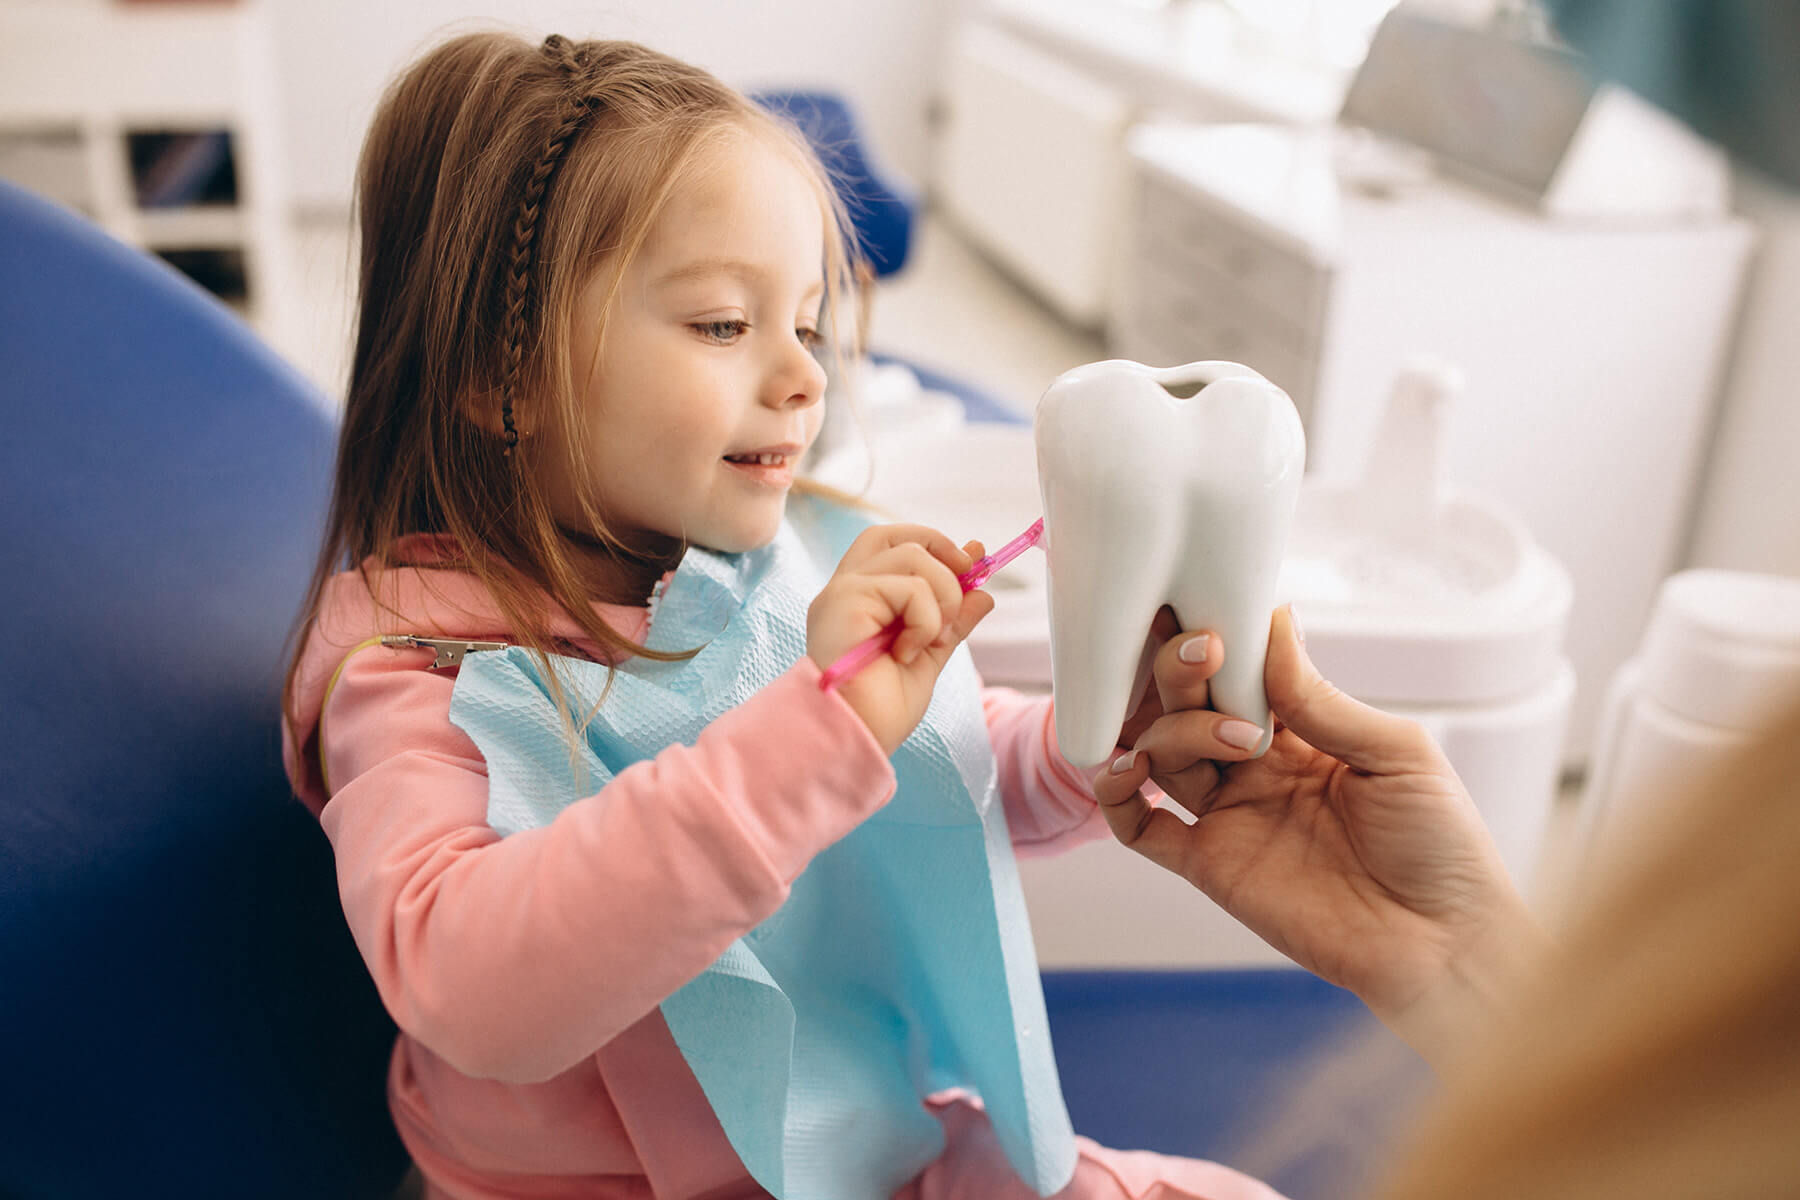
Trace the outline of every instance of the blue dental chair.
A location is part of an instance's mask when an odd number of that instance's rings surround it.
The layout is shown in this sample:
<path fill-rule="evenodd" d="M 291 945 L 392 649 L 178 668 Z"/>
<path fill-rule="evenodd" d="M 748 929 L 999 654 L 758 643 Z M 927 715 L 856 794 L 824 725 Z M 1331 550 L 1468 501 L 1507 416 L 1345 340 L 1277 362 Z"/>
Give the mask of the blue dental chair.
<path fill-rule="evenodd" d="M 0 448 L 6 527 L 0 559 L 0 605 L 10 629 L 0 649 L 0 740 L 6 772 L 0 823 L 0 1194 L 15 1200 L 74 1200 L 116 1196 L 354 1198 L 390 1195 L 408 1165 L 385 1108 L 385 1068 L 394 1033 L 341 916 L 329 848 L 316 822 L 291 796 L 281 765 L 277 706 L 286 638 L 316 552 L 336 435 L 322 398 L 212 299 L 167 267 L 40 198 L 0 181 L 0 387 L 8 429 Z"/>

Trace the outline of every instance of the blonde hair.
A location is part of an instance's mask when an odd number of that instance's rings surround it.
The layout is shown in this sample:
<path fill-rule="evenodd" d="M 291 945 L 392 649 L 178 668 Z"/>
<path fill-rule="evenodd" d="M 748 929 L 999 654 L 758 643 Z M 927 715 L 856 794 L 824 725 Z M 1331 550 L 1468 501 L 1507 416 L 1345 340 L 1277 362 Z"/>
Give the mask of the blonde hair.
<path fill-rule="evenodd" d="M 1683 806 L 1651 851 L 1607 881 L 1524 997 L 1516 1016 L 1454 1079 L 1379 1196 L 1382 1200 L 1513 1199 L 1654 1200 L 1767 1197 L 1800 1191 L 1800 713 L 1798 709 Z"/>
<path fill-rule="evenodd" d="M 519 440 L 519 430 L 581 427 L 572 335 L 578 296 L 600 271 L 610 272 L 614 289 L 684 172 L 724 137 L 748 132 L 784 152 L 814 187 L 825 215 L 825 323 L 838 364 L 855 351 L 854 297 L 858 260 L 846 215 L 825 169 L 801 133 L 702 70 L 630 42 L 548 39 L 539 47 L 507 33 L 461 35 L 427 53 L 395 81 L 382 100 L 361 151 L 355 204 L 361 235 L 359 318 L 331 502 L 323 542 L 296 631 L 316 620 L 326 580 L 345 567 L 394 567 L 400 539 L 415 533 L 447 534 L 452 556 L 436 565 L 470 573 L 488 590 L 516 639 L 539 654 L 554 686 L 545 600 L 568 615 L 610 662 L 633 654 L 662 661 L 686 656 L 650 651 L 615 632 L 594 612 L 534 464 L 543 444 Z M 582 533 L 623 563 L 643 563 L 642 552 L 620 540 L 593 505 L 583 488 Z M 574 438 L 564 438 L 573 478 L 587 480 Z M 297 652 L 286 681 L 290 721 L 298 659 Z"/>

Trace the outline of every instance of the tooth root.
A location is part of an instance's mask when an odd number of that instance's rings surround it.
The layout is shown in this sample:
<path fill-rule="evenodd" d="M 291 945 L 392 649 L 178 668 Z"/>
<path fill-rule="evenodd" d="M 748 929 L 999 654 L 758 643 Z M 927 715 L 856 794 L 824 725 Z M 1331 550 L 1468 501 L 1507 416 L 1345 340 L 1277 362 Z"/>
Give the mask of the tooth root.
<path fill-rule="evenodd" d="M 1272 739 L 1271 717 L 1262 681 L 1268 643 L 1269 619 L 1280 559 L 1240 545 L 1229 549 L 1225 556 L 1238 559 L 1239 567 L 1201 585 L 1191 577 L 1176 580 L 1169 601 L 1182 628 L 1218 630 L 1227 645 L 1224 659 L 1209 683 L 1213 708 L 1255 723 L 1264 730 L 1264 737 L 1254 753 L 1261 755 Z M 1259 561 L 1273 557 L 1273 562 Z"/>
<path fill-rule="evenodd" d="M 1053 557 L 1050 570 L 1050 610 L 1053 629 L 1080 627 L 1086 630 L 1080 635 L 1052 639 L 1053 680 L 1089 680 L 1085 686 L 1056 687 L 1056 723 L 1059 748 L 1070 761 L 1081 766 L 1094 766 L 1111 758 L 1120 726 L 1149 679 L 1146 658 L 1154 648 L 1146 644 L 1146 634 L 1162 602 L 1162 589 L 1146 575 L 1120 579 L 1109 565 L 1092 563 L 1068 570 Z M 1087 532 L 1064 534 L 1070 523 L 1066 518 L 1056 542 L 1066 560 L 1082 545 L 1101 545 L 1086 538 Z M 1166 560 L 1174 546 L 1170 537 L 1153 554 Z"/>
<path fill-rule="evenodd" d="M 1056 719 L 1059 748 L 1071 762 L 1089 767 L 1110 757 L 1122 715 L 1129 710 L 1145 645 L 1145 635 L 1161 603 L 1162 587 L 1177 547 L 1173 523 L 1146 532 L 1135 549 L 1146 555 L 1139 572 L 1103 553 L 1110 540 L 1116 546 L 1122 539 L 1108 536 L 1105 511 L 1096 506 L 1061 503 L 1046 505 L 1046 527 L 1056 530 L 1049 557 L 1051 629 L 1071 634 L 1052 638 L 1053 680 L 1087 680 L 1086 685 L 1056 689 Z M 1122 714 L 1108 728 L 1110 713 Z M 1062 492 L 1060 502 L 1073 498 Z"/>
<path fill-rule="evenodd" d="M 1199 363 L 1160 371 L 1118 360 L 1077 368 L 1053 382 L 1037 409 L 1037 445 L 1049 545 L 1052 660 L 1059 746 L 1071 761 L 1088 767 L 1104 761 L 1145 680 L 1145 635 L 1160 605 L 1170 603 L 1184 628 L 1216 630 L 1226 642 L 1225 662 L 1211 683 L 1215 707 L 1271 729 L 1262 677 L 1274 591 L 1303 467 L 1305 441 L 1292 403 L 1279 389 L 1237 363 Z M 1168 385 L 1206 385 L 1189 400 L 1176 399 Z"/>

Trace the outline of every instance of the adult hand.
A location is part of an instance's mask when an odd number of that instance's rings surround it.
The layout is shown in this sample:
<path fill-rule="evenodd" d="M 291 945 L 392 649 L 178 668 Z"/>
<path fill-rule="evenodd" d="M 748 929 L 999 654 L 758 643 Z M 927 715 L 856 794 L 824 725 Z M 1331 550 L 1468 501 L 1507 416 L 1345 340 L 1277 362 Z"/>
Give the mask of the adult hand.
<path fill-rule="evenodd" d="M 1441 1063 L 1484 1009 L 1511 988 L 1512 977 L 1537 954 L 1542 936 L 1511 883 L 1472 801 L 1438 747 L 1418 725 L 1358 703 L 1322 679 L 1307 656 L 1289 611 L 1274 614 L 1264 682 L 1278 727 L 1271 747 L 1261 758 L 1241 762 L 1242 752 L 1220 743 L 1221 715 L 1208 709 L 1207 683 L 1228 651 L 1213 633 L 1202 678 L 1178 657 L 1189 637 L 1175 637 L 1160 649 L 1155 666 L 1161 713 L 1095 783 L 1096 795 L 1118 840 L 1192 883 L 1236 918 L 1302 966 L 1358 994 L 1374 1012 L 1424 1054 Z M 1149 779 L 1196 818 L 1191 825 L 1145 799 L 1139 788 Z"/>
<path fill-rule="evenodd" d="M 1147 639 L 1159 647 L 1152 661 L 1152 674 L 1138 704 L 1124 721 L 1114 747 L 1118 753 L 1128 752 L 1167 711 L 1205 708 L 1208 702 L 1209 680 L 1223 662 L 1218 638 L 1208 633 L 1184 634 L 1172 609 L 1166 605 L 1157 610 Z M 1251 723 L 1219 714 L 1203 718 L 1186 718 L 1183 727 L 1186 748 L 1208 758 L 1231 760 L 1246 758 L 1261 739 L 1262 730 Z"/>

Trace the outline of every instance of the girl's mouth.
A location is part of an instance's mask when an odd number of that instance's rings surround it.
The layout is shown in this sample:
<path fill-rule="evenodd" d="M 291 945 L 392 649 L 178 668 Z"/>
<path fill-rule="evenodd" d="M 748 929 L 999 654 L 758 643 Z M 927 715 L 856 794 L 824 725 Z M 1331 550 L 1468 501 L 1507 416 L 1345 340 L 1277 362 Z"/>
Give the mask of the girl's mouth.
<path fill-rule="evenodd" d="M 793 483 L 795 456 L 784 454 L 747 454 L 724 457 L 724 461 L 737 471 L 761 483 L 778 487 L 787 487 Z"/>

